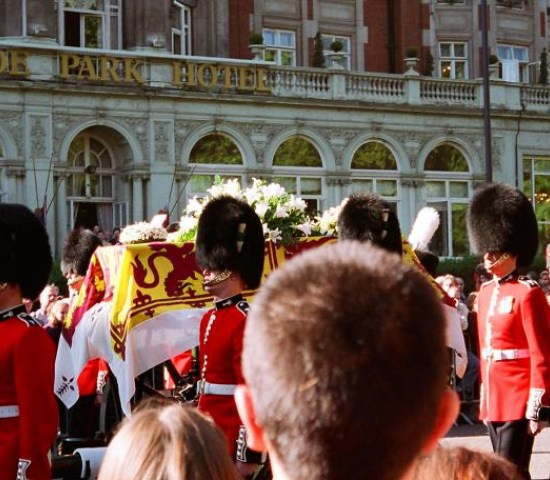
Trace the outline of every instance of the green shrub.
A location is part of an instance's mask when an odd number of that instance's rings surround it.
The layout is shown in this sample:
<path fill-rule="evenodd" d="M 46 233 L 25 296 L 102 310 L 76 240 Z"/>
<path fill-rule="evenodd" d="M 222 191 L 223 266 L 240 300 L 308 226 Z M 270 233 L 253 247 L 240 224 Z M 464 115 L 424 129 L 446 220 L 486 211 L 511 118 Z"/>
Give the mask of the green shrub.
<path fill-rule="evenodd" d="M 263 36 L 261 33 L 255 32 L 251 32 L 249 38 L 249 44 L 252 45 L 262 45 L 264 42 Z"/>
<path fill-rule="evenodd" d="M 61 271 L 60 264 L 60 260 L 54 260 L 51 273 L 50 274 L 49 283 L 54 283 L 59 289 L 61 296 L 67 296 L 68 294 L 67 282 Z"/>
<path fill-rule="evenodd" d="M 341 41 L 335 40 L 330 44 L 330 48 L 333 52 L 337 53 L 343 50 L 343 44 Z"/>

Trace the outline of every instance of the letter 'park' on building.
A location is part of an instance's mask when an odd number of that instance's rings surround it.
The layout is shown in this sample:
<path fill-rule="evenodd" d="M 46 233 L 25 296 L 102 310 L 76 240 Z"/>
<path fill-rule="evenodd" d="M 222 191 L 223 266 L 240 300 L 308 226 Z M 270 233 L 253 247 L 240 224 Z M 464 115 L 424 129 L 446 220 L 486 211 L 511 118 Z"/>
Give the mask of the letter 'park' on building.
<path fill-rule="evenodd" d="M 0 18 L 0 200 L 44 209 L 47 227 L 56 258 L 67 231 L 78 226 L 111 228 L 150 218 L 167 205 L 176 221 L 191 196 L 204 194 L 217 176 L 240 179 L 244 187 L 253 177 L 276 181 L 307 201 L 312 210 L 326 210 L 354 192 L 373 191 L 395 205 L 404 232 L 409 230 L 417 211 L 426 204 L 438 209 L 442 222 L 432 247 L 439 255 L 455 257 L 469 254 L 465 225 L 466 208 L 476 186 L 486 180 L 484 133 L 480 0 L 409 0 L 389 1 L 341 0 L 279 1 L 181 0 L 155 2 L 143 0 L 3 0 Z M 490 79 L 492 179 L 519 186 L 534 203 L 543 238 L 547 235 L 550 180 L 550 92 L 547 67 L 549 1 L 538 0 L 488 1 L 487 47 L 497 66 Z M 264 42 L 251 54 L 251 32 Z M 337 40 L 342 48 L 336 55 L 330 48 Z"/>

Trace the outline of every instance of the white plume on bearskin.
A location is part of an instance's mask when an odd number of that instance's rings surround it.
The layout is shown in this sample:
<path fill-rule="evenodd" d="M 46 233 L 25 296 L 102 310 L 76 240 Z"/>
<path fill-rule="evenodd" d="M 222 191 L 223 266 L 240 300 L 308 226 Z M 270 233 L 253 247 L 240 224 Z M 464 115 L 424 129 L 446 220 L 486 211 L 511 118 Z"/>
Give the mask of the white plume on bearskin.
<path fill-rule="evenodd" d="M 409 242 L 414 249 L 429 250 L 429 244 L 440 224 L 440 216 L 436 209 L 432 207 L 423 207 L 418 213 L 415 220 L 408 238 Z"/>

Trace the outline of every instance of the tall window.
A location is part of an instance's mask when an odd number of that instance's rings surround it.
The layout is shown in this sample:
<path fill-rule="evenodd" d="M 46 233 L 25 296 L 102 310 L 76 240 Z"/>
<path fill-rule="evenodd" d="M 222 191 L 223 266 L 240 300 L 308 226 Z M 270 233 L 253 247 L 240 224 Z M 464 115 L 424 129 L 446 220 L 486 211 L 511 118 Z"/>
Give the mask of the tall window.
<path fill-rule="evenodd" d="M 529 59 L 527 47 L 512 46 L 508 45 L 499 45 L 497 49 L 499 61 L 501 62 L 502 70 L 501 79 L 512 82 L 529 82 L 528 69 Z"/>
<path fill-rule="evenodd" d="M 291 31 L 271 29 L 263 29 L 264 44 L 266 47 L 264 54 L 264 60 L 273 62 L 279 65 L 288 66 L 296 66 L 296 43 L 295 32 Z"/>
<path fill-rule="evenodd" d="M 190 55 L 192 51 L 191 50 L 191 8 L 176 0 L 174 0 L 171 6 L 170 15 L 171 21 L 172 43 L 172 53 L 178 55 Z"/>
<path fill-rule="evenodd" d="M 72 142 L 68 155 L 68 161 L 69 165 L 66 185 L 68 203 L 69 201 L 72 229 L 81 226 L 92 229 L 94 225 L 99 225 L 104 229 L 111 229 L 116 225 L 124 225 L 127 221 L 127 215 L 122 215 L 120 209 L 122 203 L 115 203 L 115 179 L 116 173 L 113 153 L 101 139 L 90 134 L 82 133 Z"/>
<path fill-rule="evenodd" d="M 431 249 L 440 256 L 448 256 L 453 257 L 464 256 L 469 253 L 469 245 L 466 227 L 466 214 L 473 187 L 469 166 L 465 157 L 457 148 L 449 144 L 442 144 L 432 150 L 426 159 L 425 166 L 426 180 L 425 189 L 426 201 L 428 205 L 433 207 L 440 213 L 440 225 L 431 242 Z"/>
<path fill-rule="evenodd" d="M 63 0 L 63 8 L 59 8 L 59 20 L 60 44 L 67 46 L 102 49 L 116 49 L 121 48 L 121 31 L 120 6 L 121 0 Z"/>
<path fill-rule="evenodd" d="M 439 76 L 443 78 L 460 79 L 466 79 L 468 74 L 467 69 L 468 65 L 467 44 L 462 42 L 443 42 L 439 44 Z"/>
<path fill-rule="evenodd" d="M 69 152 L 69 175 L 67 185 L 67 196 L 73 198 L 89 199 L 94 198 L 108 200 L 114 200 L 114 189 L 115 173 L 112 154 L 106 145 L 99 139 L 86 134 L 78 135 L 71 145 Z"/>
<path fill-rule="evenodd" d="M 353 156 L 351 164 L 351 171 L 352 179 L 349 194 L 371 192 L 376 193 L 395 205 L 397 205 L 398 197 L 398 166 L 394 155 L 386 145 L 379 141 L 369 141 L 358 148 Z"/>
<path fill-rule="evenodd" d="M 347 69 L 350 69 L 351 61 L 351 43 L 349 37 L 345 37 L 330 35 L 322 35 L 323 53 L 325 60 L 325 65 L 330 65 L 330 61 L 328 56 L 332 51 L 330 47 L 333 42 L 337 41 L 341 43 L 343 47 L 340 53 L 344 54 L 342 59 L 337 62 Z"/>
<path fill-rule="evenodd" d="M 309 213 L 314 214 L 321 210 L 321 205 L 324 191 L 323 180 L 320 174 L 323 164 L 320 154 L 314 145 L 304 137 L 294 136 L 282 143 L 277 150 L 274 156 L 273 163 L 274 176 L 272 180 L 282 185 L 287 191 L 300 197 L 307 203 Z"/>
<path fill-rule="evenodd" d="M 217 133 L 213 133 L 205 136 L 198 141 L 192 149 L 189 158 L 189 163 L 192 167 L 192 175 L 187 186 L 187 197 L 200 196 L 205 196 L 209 188 L 214 184 L 216 176 L 218 176 L 225 180 L 232 178 L 239 178 L 242 186 L 244 179 L 244 168 L 242 154 L 232 139 L 225 135 Z"/>
<path fill-rule="evenodd" d="M 532 202 L 534 207 L 539 227 L 539 245 L 544 246 L 549 242 L 550 234 L 550 157 L 526 157 L 523 161 L 523 191 Z"/>

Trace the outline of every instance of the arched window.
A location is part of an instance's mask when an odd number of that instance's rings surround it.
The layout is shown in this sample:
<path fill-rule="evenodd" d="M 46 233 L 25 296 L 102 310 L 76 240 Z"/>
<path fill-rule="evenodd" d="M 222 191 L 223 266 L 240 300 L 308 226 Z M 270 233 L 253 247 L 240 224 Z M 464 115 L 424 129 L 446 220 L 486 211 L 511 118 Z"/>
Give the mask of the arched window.
<path fill-rule="evenodd" d="M 431 249 L 440 256 L 449 256 L 453 257 L 464 256 L 469 253 L 469 245 L 466 226 L 466 212 L 472 194 L 473 182 L 468 162 L 463 153 L 455 146 L 451 144 L 441 144 L 434 148 L 427 157 L 424 166 L 426 175 L 425 192 L 427 204 L 435 208 L 440 214 L 440 225 L 431 242 Z"/>
<path fill-rule="evenodd" d="M 104 229 L 110 229 L 114 226 L 115 188 L 115 181 L 116 173 L 113 153 L 106 143 L 98 137 L 83 133 L 76 137 L 69 148 L 68 157 L 67 198 L 70 206 L 71 216 L 71 223 L 73 227 L 83 226 L 90 229 L 95 225 L 99 225 Z"/>
<path fill-rule="evenodd" d="M 303 137 L 295 136 L 282 143 L 277 150 L 274 156 L 273 165 L 279 167 L 287 166 L 298 167 L 322 167 L 323 165 L 322 160 L 318 151 L 312 144 L 312 143 Z"/>
<path fill-rule="evenodd" d="M 396 159 L 393 153 L 382 141 L 372 140 L 361 145 L 354 153 L 351 164 L 351 182 L 349 194 L 371 192 L 376 193 L 397 206 L 399 182 L 398 179 L 398 167 Z"/>
<path fill-rule="evenodd" d="M 69 177 L 67 185 L 67 197 L 82 198 L 114 199 L 114 174 L 115 174 L 112 155 L 108 147 L 100 139 L 92 137 L 87 134 L 81 134 L 72 143 L 69 150 Z"/>
<path fill-rule="evenodd" d="M 539 227 L 539 245 L 543 248 L 548 244 L 550 236 L 550 158 L 539 156 L 528 156 L 523 158 L 523 190 L 526 195 L 531 201 L 534 207 Z"/>
<path fill-rule="evenodd" d="M 319 173 L 323 167 L 323 161 L 317 148 L 306 138 L 299 136 L 293 136 L 282 143 L 276 151 L 273 160 L 274 177 L 270 179 L 282 185 L 287 191 L 300 197 L 308 204 L 308 211 L 313 214 L 321 210 L 321 202 L 323 198 L 324 186 L 323 178 Z"/>
<path fill-rule="evenodd" d="M 226 135 L 218 133 L 211 133 L 201 138 L 193 147 L 189 156 L 189 164 L 192 166 L 193 172 L 187 188 L 188 197 L 198 196 L 202 196 L 206 194 L 208 189 L 214 184 L 216 176 L 220 177 L 223 179 L 238 178 L 242 185 L 244 170 L 243 157 L 237 145 L 231 138 Z"/>

